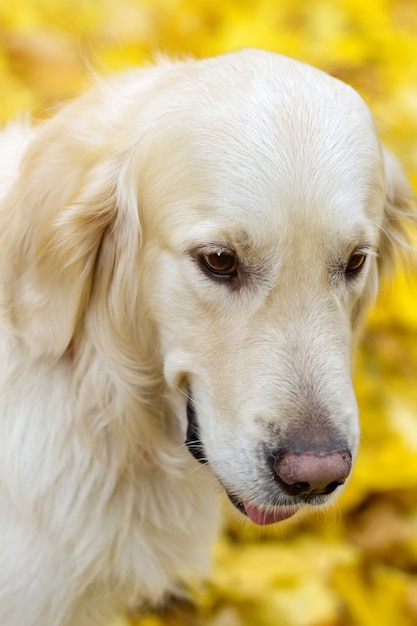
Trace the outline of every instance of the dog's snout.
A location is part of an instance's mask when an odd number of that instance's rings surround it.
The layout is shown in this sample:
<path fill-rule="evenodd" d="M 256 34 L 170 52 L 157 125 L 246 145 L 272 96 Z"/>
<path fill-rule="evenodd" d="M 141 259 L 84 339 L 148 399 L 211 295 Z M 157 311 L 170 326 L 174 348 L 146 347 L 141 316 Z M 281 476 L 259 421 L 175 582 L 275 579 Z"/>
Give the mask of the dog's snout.
<path fill-rule="evenodd" d="M 306 497 L 316 495 L 326 495 L 332 493 L 336 488 L 344 483 L 350 473 L 352 461 L 351 453 L 347 450 L 334 450 L 321 453 L 308 451 L 300 452 L 287 451 L 276 456 L 273 463 L 274 474 L 277 481 L 286 494 L 293 496 L 301 496 Z"/>

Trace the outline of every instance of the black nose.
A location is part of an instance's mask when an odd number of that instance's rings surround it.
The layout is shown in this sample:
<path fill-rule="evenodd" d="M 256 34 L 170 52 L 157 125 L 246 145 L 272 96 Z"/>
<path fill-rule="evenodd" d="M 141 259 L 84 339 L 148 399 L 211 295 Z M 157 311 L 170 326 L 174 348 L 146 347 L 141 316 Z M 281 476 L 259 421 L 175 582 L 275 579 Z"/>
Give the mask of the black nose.
<path fill-rule="evenodd" d="M 273 469 L 275 478 L 285 493 L 291 496 L 298 496 L 307 497 L 315 495 L 326 495 L 331 493 L 347 479 L 351 470 L 352 458 L 348 449 L 317 452 L 304 451 L 299 453 L 290 451 L 278 452 L 273 461 Z"/>

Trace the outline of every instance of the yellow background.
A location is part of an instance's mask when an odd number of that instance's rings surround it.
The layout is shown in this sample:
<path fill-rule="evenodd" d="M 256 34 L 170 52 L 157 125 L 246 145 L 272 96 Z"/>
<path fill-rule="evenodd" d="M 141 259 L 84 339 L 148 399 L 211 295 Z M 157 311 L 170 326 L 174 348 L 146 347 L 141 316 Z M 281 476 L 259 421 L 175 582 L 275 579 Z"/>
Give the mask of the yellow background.
<path fill-rule="evenodd" d="M 118 625 L 164 626 L 413 626 L 417 621 L 417 283 L 413 266 L 407 279 L 401 271 L 393 284 L 384 289 L 359 352 L 355 378 L 362 419 L 361 449 L 354 475 L 344 496 L 333 510 L 280 528 L 264 530 L 230 521 L 214 552 L 213 577 L 193 593 L 198 601 L 173 604 L 162 613 L 121 620 Z M 62 102 L 88 86 L 91 66 L 104 72 L 149 61 L 155 52 L 206 56 L 249 45 L 278 51 L 316 65 L 352 84 L 366 98 L 378 121 L 386 144 L 398 154 L 415 189 L 417 184 L 417 1 L 409 0 L 151 0 L 0 0 L 0 122 L 25 112 L 44 118 Z"/>

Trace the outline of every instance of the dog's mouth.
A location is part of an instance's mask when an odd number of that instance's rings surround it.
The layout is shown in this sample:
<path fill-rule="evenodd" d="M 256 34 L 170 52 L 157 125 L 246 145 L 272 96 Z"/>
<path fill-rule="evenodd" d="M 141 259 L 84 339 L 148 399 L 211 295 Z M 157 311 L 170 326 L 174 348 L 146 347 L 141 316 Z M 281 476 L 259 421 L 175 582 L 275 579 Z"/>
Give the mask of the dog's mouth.
<path fill-rule="evenodd" d="M 223 486 L 229 499 L 238 511 L 251 519 L 251 521 L 258 525 L 268 525 L 282 521 L 291 517 L 300 509 L 299 505 L 280 507 L 268 506 L 270 507 L 262 507 L 240 499 Z M 193 405 L 192 398 L 187 401 L 187 412 L 188 424 L 186 438 L 186 444 L 190 452 L 198 462 L 205 465 L 209 464 L 199 432 L 199 427 L 195 410 Z"/>

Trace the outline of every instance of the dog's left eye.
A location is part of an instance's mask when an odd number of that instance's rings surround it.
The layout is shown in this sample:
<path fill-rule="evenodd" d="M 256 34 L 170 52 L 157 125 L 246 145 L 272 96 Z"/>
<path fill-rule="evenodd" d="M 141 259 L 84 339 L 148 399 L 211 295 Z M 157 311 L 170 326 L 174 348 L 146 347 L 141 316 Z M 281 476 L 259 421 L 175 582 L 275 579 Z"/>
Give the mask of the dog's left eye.
<path fill-rule="evenodd" d="M 223 251 L 219 251 L 208 254 L 201 255 L 201 262 L 204 268 L 210 272 L 214 277 L 224 279 L 231 279 L 236 275 L 238 263 L 235 255 L 230 252 Z"/>
<path fill-rule="evenodd" d="M 352 255 L 349 260 L 347 264 L 345 269 L 345 273 L 348 277 L 356 275 L 362 268 L 364 264 L 366 259 L 366 254 L 358 252 Z"/>

